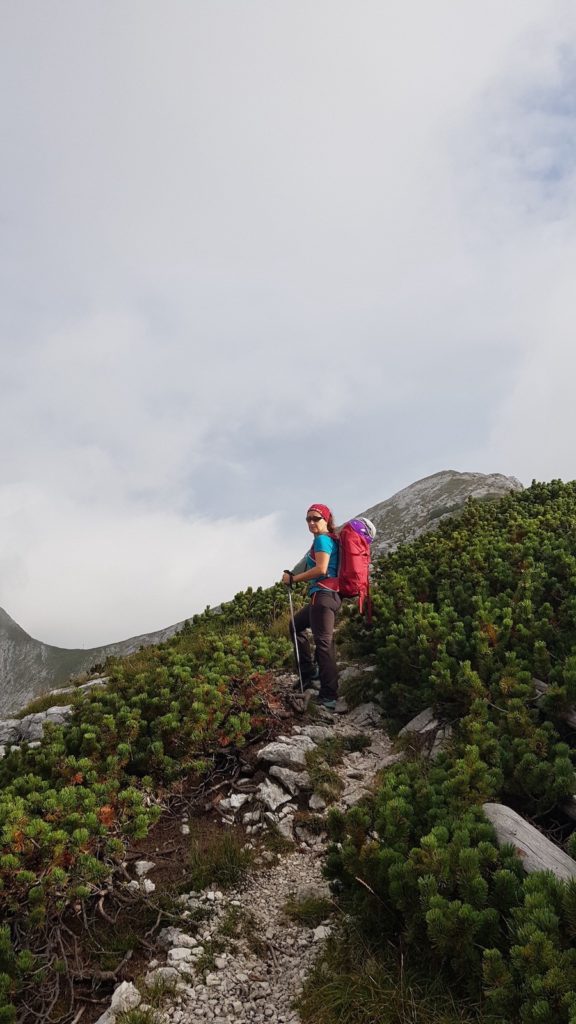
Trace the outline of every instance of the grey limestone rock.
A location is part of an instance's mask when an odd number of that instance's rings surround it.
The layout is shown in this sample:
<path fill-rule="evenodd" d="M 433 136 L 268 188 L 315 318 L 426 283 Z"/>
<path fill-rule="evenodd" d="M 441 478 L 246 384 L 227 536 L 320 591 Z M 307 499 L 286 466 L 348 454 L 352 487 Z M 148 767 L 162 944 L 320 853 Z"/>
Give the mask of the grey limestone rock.
<path fill-rule="evenodd" d="M 7 719 L 0 721 L 0 744 L 14 744 L 18 742 L 20 737 L 20 732 L 21 720 L 15 719 Z"/>
<path fill-rule="evenodd" d="M 326 807 L 326 803 L 321 796 L 320 797 L 317 793 L 313 793 L 309 801 L 309 806 L 311 810 L 316 811 L 323 811 Z"/>
<path fill-rule="evenodd" d="M 432 707 L 427 707 L 406 724 L 400 731 L 398 735 L 403 736 L 412 733 L 422 734 L 437 730 L 441 724 L 435 716 Z"/>
<path fill-rule="evenodd" d="M 289 815 L 278 822 L 277 828 L 281 835 L 286 839 L 293 840 L 293 825 L 294 819 L 293 815 Z"/>
<path fill-rule="evenodd" d="M 269 772 L 270 776 L 276 779 L 294 796 L 300 791 L 311 788 L 310 778 L 308 772 L 304 771 L 296 772 L 288 768 L 277 765 L 272 765 Z"/>
<path fill-rule="evenodd" d="M 152 985 L 159 981 L 175 982 L 180 982 L 180 974 L 176 968 L 168 966 L 156 968 L 146 974 L 145 979 L 146 985 Z"/>
<path fill-rule="evenodd" d="M 228 797 L 221 800 L 218 806 L 219 811 L 227 813 L 231 811 L 233 815 L 237 811 L 242 808 L 242 806 L 250 800 L 252 794 L 247 794 L 233 793 Z"/>
<path fill-rule="evenodd" d="M 435 716 L 432 708 L 428 707 L 417 715 L 400 730 L 399 736 L 418 736 L 422 738 L 428 751 L 428 756 L 434 759 L 446 745 L 452 734 L 452 727 L 448 724 L 443 724 Z"/>
<path fill-rule="evenodd" d="M 139 1006 L 142 1001 L 142 996 L 133 984 L 125 981 L 120 984 L 115 990 L 112 997 L 110 1009 L 113 1014 L 118 1014 L 125 1013 Z"/>
<path fill-rule="evenodd" d="M 308 725 L 300 728 L 300 734 L 309 738 L 316 742 L 331 738 L 334 734 L 334 730 L 329 726 Z"/>
<path fill-rule="evenodd" d="M 85 691 L 87 691 L 97 686 L 106 686 L 109 682 L 109 677 L 101 677 L 76 686 L 71 686 L 63 688 L 59 688 L 48 691 L 50 696 L 59 696 L 63 694 L 74 693 Z"/>
<path fill-rule="evenodd" d="M 172 948 L 168 951 L 167 960 L 169 966 L 176 966 L 182 962 L 190 962 L 193 958 L 193 950 L 187 946 L 177 946 Z"/>
<path fill-rule="evenodd" d="M 295 737 L 285 742 L 276 741 L 269 744 L 262 748 L 258 754 L 258 758 L 272 764 L 275 764 L 290 768 L 299 769 L 306 767 L 305 755 L 307 751 L 314 748 L 314 742 L 306 737 Z M 309 747 L 291 740 L 298 740 L 307 740 Z"/>
<path fill-rule="evenodd" d="M 359 729 L 382 726 L 382 711 L 374 701 L 360 705 L 348 714 L 347 723 L 352 728 Z"/>
<path fill-rule="evenodd" d="M 144 860 L 140 860 L 135 862 L 134 867 L 136 874 L 141 877 L 149 873 L 156 866 L 154 862 Z"/>
<path fill-rule="evenodd" d="M 115 1024 L 116 1016 L 109 1008 L 96 1020 L 95 1024 Z"/>
<path fill-rule="evenodd" d="M 20 742 L 40 741 L 42 738 L 45 724 L 49 723 L 57 725 L 63 724 L 73 709 L 71 705 L 66 706 L 60 706 L 51 708 L 45 711 L 29 715 L 20 720 Z"/>

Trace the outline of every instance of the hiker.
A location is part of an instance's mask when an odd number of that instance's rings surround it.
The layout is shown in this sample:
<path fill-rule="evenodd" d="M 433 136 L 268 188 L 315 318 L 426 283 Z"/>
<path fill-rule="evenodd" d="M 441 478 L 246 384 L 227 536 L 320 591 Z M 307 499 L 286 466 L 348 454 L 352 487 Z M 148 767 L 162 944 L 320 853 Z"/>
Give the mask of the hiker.
<path fill-rule="evenodd" d="M 282 576 L 282 582 L 287 585 L 305 581 L 309 583 L 310 602 L 294 616 L 294 623 L 303 685 L 306 690 L 312 688 L 315 680 L 319 677 L 320 689 L 316 702 L 330 710 L 335 710 L 338 688 L 338 677 L 334 641 L 334 628 L 336 616 L 341 606 L 341 599 L 337 591 L 323 588 L 322 581 L 336 578 L 338 573 L 338 543 L 335 523 L 330 509 L 322 503 L 314 503 L 308 510 L 305 518 L 313 538 L 312 546 L 303 560 L 291 571 L 285 570 Z M 306 633 L 307 629 L 311 629 L 316 649 L 317 670 L 312 658 Z M 290 622 L 290 632 L 294 641 L 294 629 Z"/>

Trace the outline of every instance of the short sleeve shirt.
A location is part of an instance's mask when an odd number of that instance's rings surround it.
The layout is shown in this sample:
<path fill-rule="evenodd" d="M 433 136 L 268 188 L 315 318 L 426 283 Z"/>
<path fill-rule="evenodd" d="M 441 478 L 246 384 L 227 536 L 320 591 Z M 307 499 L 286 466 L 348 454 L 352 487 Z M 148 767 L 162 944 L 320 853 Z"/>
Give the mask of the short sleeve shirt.
<path fill-rule="evenodd" d="M 309 594 L 313 594 L 323 588 L 320 585 L 322 580 L 336 577 L 338 573 L 338 541 L 328 534 L 318 534 L 314 538 L 312 547 L 306 557 L 306 569 L 314 568 L 316 564 L 312 552 L 323 552 L 329 554 L 329 560 L 327 573 L 323 576 L 318 577 L 311 581 L 309 585 Z"/>

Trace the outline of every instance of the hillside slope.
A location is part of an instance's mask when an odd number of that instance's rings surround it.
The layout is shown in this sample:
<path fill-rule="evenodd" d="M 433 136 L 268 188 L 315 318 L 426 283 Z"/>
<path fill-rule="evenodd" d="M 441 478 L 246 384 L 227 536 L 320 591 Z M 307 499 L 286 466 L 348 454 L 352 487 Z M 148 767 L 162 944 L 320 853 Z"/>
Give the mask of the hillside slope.
<path fill-rule="evenodd" d="M 116 643 L 89 649 L 64 649 L 48 645 L 31 637 L 4 610 L 0 609 L 0 716 L 14 713 L 35 697 L 52 688 L 66 685 L 71 677 L 104 663 L 108 657 L 129 655 L 141 647 L 164 642 L 182 628 L 182 621 L 155 632 L 139 635 Z M 445 518 L 459 511 L 469 498 L 495 500 L 514 490 L 522 490 L 522 484 L 514 478 L 497 474 L 463 473 L 447 470 L 422 479 L 362 513 L 372 519 L 378 530 L 373 554 L 383 554 L 439 525 Z"/>
<path fill-rule="evenodd" d="M 105 646 L 89 649 L 65 649 L 45 644 L 33 638 L 12 619 L 4 609 L 0 608 L 0 716 L 14 713 L 35 697 L 52 688 L 66 685 L 71 677 L 90 670 L 93 666 L 104 663 L 108 656 L 125 656 L 137 651 L 140 647 L 160 643 L 171 637 L 183 626 L 182 622 L 153 633 L 144 634 Z"/>

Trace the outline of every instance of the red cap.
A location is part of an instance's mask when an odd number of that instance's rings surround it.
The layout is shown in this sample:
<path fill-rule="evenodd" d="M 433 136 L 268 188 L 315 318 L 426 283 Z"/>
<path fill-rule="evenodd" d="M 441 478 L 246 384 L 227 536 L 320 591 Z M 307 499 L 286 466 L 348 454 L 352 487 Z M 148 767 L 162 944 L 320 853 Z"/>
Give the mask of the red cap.
<path fill-rule="evenodd" d="M 328 522 L 332 514 L 330 509 L 327 505 L 319 503 L 314 503 L 308 508 L 308 513 L 315 510 L 321 513 L 323 518 Z"/>

